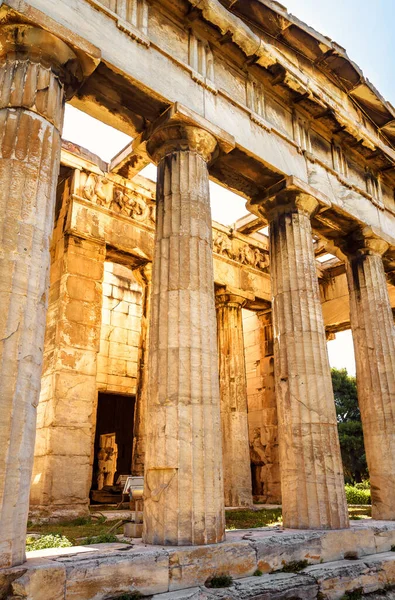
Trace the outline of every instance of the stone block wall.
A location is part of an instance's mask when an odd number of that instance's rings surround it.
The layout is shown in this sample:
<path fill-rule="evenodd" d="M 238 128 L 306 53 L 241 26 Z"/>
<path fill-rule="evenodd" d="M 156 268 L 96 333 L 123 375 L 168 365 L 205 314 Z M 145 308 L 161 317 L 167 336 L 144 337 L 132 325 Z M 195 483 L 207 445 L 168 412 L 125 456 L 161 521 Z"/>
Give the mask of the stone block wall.
<path fill-rule="evenodd" d="M 123 394 L 136 394 L 138 351 L 141 328 L 142 304 L 142 289 L 134 277 L 131 269 L 123 265 L 106 261 L 104 268 L 102 305 L 102 320 L 100 338 L 100 348 L 97 363 L 97 390 Z"/>
<path fill-rule="evenodd" d="M 243 325 L 246 367 L 249 436 L 252 476 L 253 495 L 255 499 L 270 504 L 276 504 L 281 502 L 281 494 L 277 431 L 277 415 L 274 385 L 274 374 L 273 353 L 271 339 L 271 320 L 270 313 L 257 313 L 247 310 L 243 310 Z"/>

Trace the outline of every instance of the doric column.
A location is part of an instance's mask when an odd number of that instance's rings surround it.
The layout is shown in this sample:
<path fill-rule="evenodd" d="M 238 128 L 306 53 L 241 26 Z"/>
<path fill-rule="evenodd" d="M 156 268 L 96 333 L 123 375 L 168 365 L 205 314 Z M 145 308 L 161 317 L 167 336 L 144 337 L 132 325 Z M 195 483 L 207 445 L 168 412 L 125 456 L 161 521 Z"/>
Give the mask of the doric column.
<path fill-rule="evenodd" d="M 158 165 L 156 236 L 152 283 L 152 305 L 150 323 L 148 402 L 146 438 L 144 527 L 143 538 L 146 543 L 165 545 L 207 544 L 222 541 L 224 537 L 224 514 L 218 362 L 214 297 L 211 218 L 207 162 L 216 148 L 216 139 L 208 132 L 192 125 L 170 120 L 154 130 L 147 145 L 148 153 Z"/>
<path fill-rule="evenodd" d="M 310 218 L 318 208 L 318 202 L 309 195 L 295 191 L 285 190 L 264 203 L 264 208 L 270 223 L 271 276 L 273 303 L 275 375 L 278 418 L 281 481 L 284 527 L 301 529 L 342 528 L 348 527 L 347 507 L 345 497 L 343 473 L 337 429 L 336 415 L 320 300 Z"/>
<path fill-rule="evenodd" d="M 245 303 L 245 298 L 229 292 L 223 288 L 218 290 L 216 295 L 217 327 L 221 408 L 222 440 L 225 506 L 252 506 L 252 491 L 247 412 L 247 387 L 245 367 L 244 346 L 242 316 L 242 308 Z"/>
<path fill-rule="evenodd" d="M 376 519 L 395 520 L 395 329 L 382 258 L 382 254 L 388 249 L 387 242 L 357 233 L 353 238 L 347 240 L 347 252 L 346 270 L 350 295 L 350 317 L 355 351 L 358 397 L 363 429 L 365 449 L 370 478 L 372 501 L 372 517 Z"/>
<path fill-rule="evenodd" d="M 49 260 L 49 241 L 52 229 L 56 186 L 60 160 L 61 138 L 65 97 L 79 71 L 76 55 L 67 45 L 49 33 L 29 25 L 3 23 L 0 32 L 0 223 L 1 239 L 0 282 L 1 300 L 0 325 L 0 567 L 23 563 L 25 556 L 25 541 L 36 422 L 36 409 L 39 397 L 48 285 Z"/>
<path fill-rule="evenodd" d="M 272 313 L 271 309 L 257 313 L 258 328 L 259 359 L 257 370 L 259 377 L 255 387 L 256 398 L 254 402 L 254 411 L 249 412 L 251 449 L 251 461 L 253 465 L 253 494 L 259 496 L 261 501 L 270 504 L 281 504 L 281 491 L 279 457 L 277 412 L 275 388 L 273 334 Z"/>
<path fill-rule="evenodd" d="M 151 299 L 152 263 L 148 263 L 134 271 L 134 275 L 142 287 L 143 291 L 141 327 L 139 347 L 137 381 L 133 439 L 132 470 L 132 475 L 139 476 L 144 476 L 145 450 L 145 434 L 147 403 L 148 365 L 149 322 Z"/>

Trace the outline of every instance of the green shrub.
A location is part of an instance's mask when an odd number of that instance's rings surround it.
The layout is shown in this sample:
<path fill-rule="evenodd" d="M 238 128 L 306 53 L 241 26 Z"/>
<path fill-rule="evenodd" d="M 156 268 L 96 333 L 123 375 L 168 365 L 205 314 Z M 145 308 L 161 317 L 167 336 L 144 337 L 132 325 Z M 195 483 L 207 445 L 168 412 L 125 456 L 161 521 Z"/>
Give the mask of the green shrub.
<path fill-rule="evenodd" d="M 371 496 L 370 489 L 362 489 L 355 487 L 357 486 L 353 485 L 345 484 L 346 499 L 348 504 L 355 504 L 366 505 L 371 504 Z"/>
<path fill-rule="evenodd" d="M 229 575 L 228 575 L 222 574 L 224 575 L 216 575 L 206 581 L 205 586 L 211 588 L 220 588 L 229 587 L 231 586 L 233 582 L 233 578 Z"/>
<path fill-rule="evenodd" d="M 31 537 L 27 539 L 26 546 L 26 550 L 29 551 L 40 550 L 50 548 L 71 547 L 72 544 L 66 537 L 59 534 L 51 534 L 45 535 L 37 539 Z"/>
<path fill-rule="evenodd" d="M 370 490 L 370 480 L 366 480 L 359 483 L 355 483 L 354 487 L 360 490 Z"/>
<path fill-rule="evenodd" d="M 109 533 L 103 533 L 96 536 L 90 536 L 86 538 L 80 542 L 80 545 L 86 545 L 102 543 L 111 543 L 118 542 L 118 541 L 117 537 L 113 534 Z"/>
<path fill-rule="evenodd" d="M 253 576 L 262 576 L 263 574 L 263 573 L 259 568 L 255 570 L 253 574 Z"/>

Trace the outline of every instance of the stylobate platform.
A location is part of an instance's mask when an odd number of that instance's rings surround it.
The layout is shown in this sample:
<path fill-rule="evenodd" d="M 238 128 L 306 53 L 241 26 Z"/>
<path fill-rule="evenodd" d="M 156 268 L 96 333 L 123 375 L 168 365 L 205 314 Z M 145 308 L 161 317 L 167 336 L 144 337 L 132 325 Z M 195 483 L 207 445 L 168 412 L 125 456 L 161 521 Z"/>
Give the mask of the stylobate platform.
<path fill-rule="evenodd" d="M 225 590 L 228 598 L 298 598 L 302 599 L 317 598 L 340 599 L 346 590 L 360 589 L 371 592 L 384 589 L 395 584 L 395 552 L 390 551 L 395 545 L 395 522 L 365 520 L 352 522 L 349 530 L 313 531 L 284 530 L 280 527 L 229 531 L 225 542 L 216 545 L 176 547 L 148 546 L 137 540 L 132 544 L 117 543 L 45 550 L 28 553 L 27 562 L 20 566 L 0 571 L 0 598 L 40 600 L 44 598 L 54 600 L 105 600 L 136 592 L 144 596 L 171 594 L 162 599 L 213 596 L 223 597 L 224 592 L 208 589 L 205 584 L 211 576 L 226 574 L 231 576 L 235 581 L 232 587 Z M 307 561 L 308 565 L 300 574 L 280 572 L 301 561 Z M 258 569 L 264 574 L 260 577 L 251 577 Z"/>

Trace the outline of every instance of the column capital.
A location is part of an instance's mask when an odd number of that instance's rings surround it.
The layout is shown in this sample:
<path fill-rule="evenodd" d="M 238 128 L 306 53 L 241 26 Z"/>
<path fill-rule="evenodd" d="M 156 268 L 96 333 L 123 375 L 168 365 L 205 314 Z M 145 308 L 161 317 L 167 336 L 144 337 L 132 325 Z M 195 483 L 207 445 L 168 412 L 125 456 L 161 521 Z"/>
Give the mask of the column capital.
<path fill-rule="evenodd" d="M 216 288 L 215 295 L 215 300 L 216 308 L 227 306 L 234 307 L 243 307 L 249 302 L 253 302 L 255 298 L 254 294 L 246 290 L 243 290 L 229 286 L 222 286 Z"/>
<path fill-rule="evenodd" d="M 221 290 L 216 292 L 215 297 L 215 305 L 217 309 L 222 307 L 237 308 L 243 308 L 247 302 L 247 299 L 242 296 L 230 293 L 225 290 Z"/>
<path fill-rule="evenodd" d="M 177 151 L 190 151 L 199 154 L 206 162 L 210 161 L 217 147 L 217 142 L 214 136 L 204 130 L 194 126 L 176 122 L 174 123 L 168 123 L 161 126 L 152 133 L 147 144 L 147 153 L 157 165 L 163 157 Z"/>
<path fill-rule="evenodd" d="M 79 52 L 54 34 L 38 26 L 30 24 L 17 22 L 12 22 L 2 26 L 0 33 L 0 64 L 7 61 L 27 61 L 38 64 L 49 69 L 58 77 L 64 88 L 66 100 L 71 98 L 87 76 L 93 71 L 98 62 L 98 57 L 81 57 Z M 18 90 L 14 90 L 9 94 L 2 94 L 3 98 L 0 107 L 22 107 L 35 110 L 28 102 L 30 94 L 19 94 Z M 36 85 L 40 86 L 40 81 L 31 81 L 32 88 Z M 41 82 L 44 90 L 46 90 L 44 78 Z M 35 112 L 40 112 L 36 105 Z"/>
<path fill-rule="evenodd" d="M 351 259 L 366 255 L 377 255 L 381 256 L 388 250 L 390 243 L 375 233 L 374 229 L 370 227 L 363 228 L 358 228 L 344 238 L 342 238 L 336 241 L 336 245 L 347 258 Z"/>
<path fill-rule="evenodd" d="M 176 102 L 143 134 L 146 142 L 146 149 L 149 156 L 157 165 L 164 156 L 177 151 L 189 151 L 197 153 L 207 162 L 221 153 L 228 153 L 235 145 L 234 138 L 199 115 Z"/>
<path fill-rule="evenodd" d="M 330 202 L 326 197 L 298 178 L 291 176 L 283 180 L 266 190 L 262 196 L 255 199 L 249 203 L 252 212 L 257 212 L 268 220 L 269 223 L 282 214 L 299 212 L 311 217 L 318 212 L 323 207 L 329 208 Z"/>

